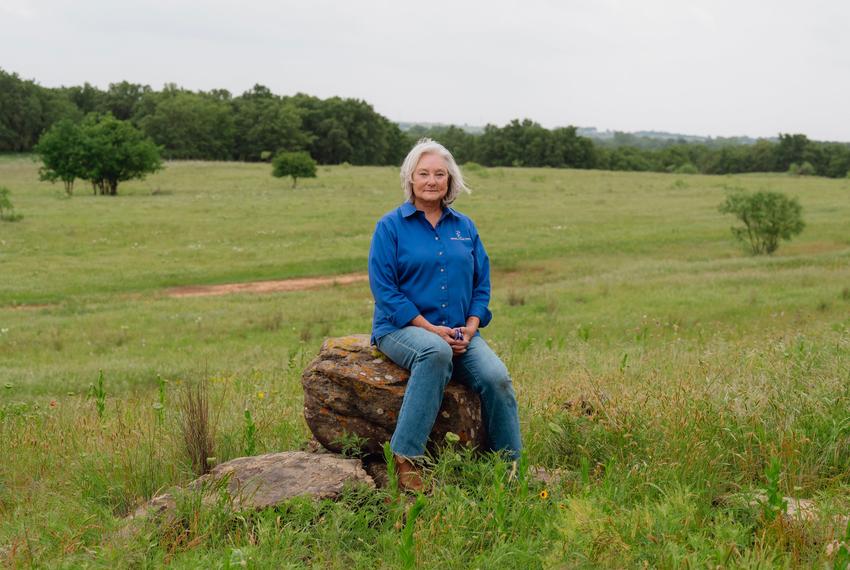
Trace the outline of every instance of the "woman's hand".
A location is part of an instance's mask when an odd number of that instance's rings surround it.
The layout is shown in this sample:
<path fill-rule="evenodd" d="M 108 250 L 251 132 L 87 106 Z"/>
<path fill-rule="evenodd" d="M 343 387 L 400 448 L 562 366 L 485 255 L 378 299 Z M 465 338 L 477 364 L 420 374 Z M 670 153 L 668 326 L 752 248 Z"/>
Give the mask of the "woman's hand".
<path fill-rule="evenodd" d="M 470 317 L 464 327 L 452 328 L 444 326 L 434 325 L 425 319 L 422 315 L 418 315 L 409 324 L 420 327 L 440 336 L 452 349 L 454 355 L 459 355 L 464 354 L 467 350 L 470 342 L 478 329 L 479 319 L 476 317 Z"/>
<path fill-rule="evenodd" d="M 432 325 L 428 330 L 439 336 L 451 346 L 455 343 L 455 334 L 454 329 L 449 327 L 443 326 Z"/>
<path fill-rule="evenodd" d="M 462 338 L 452 339 L 451 345 L 455 355 L 463 354 L 467 351 L 469 344 L 476 333 L 477 332 L 480 321 L 478 317 L 471 316 L 467 319 L 466 326 L 453 329 L 459 331 Z"/>

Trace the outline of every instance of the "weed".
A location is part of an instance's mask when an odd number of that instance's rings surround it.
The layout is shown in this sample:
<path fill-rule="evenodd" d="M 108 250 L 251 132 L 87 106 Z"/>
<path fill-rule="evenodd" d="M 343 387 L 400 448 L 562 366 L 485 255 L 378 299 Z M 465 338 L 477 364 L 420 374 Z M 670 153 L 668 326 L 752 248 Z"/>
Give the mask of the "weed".
<path fill-rule="evenodd" d="M 157 375 L 157 380 L 158 400 L 152 405 L 155 411 L 157 424 L 161 427 L 164 421 L 164 416 L 166 401 L 166 380 L 159 375 Z"/>
<path fill-rule="evenodd" d="M 383 453 L 387 468 L 387 488 L 391 496 L 397 497 L 399 492 L 398 481 L 398 476 L 396 466 L 394 453 L 393 453 L 389 442 L 385 442 L 383 446 Z"/>
<path fill-rule="evenodd" d="M 250 411 L 247 407 L 244 411 L 244 425 L 243 448 L 243 456 L 253 456 L 256 452 L 256 444 L 255 437 L 257 429 Z"/>
<path fill-rule="evenodd" d="M 283 323 L 283 315 L 280 311 L 268 316 L 262 320 L 261 325 L 262 329 L 266 331 L 273 332 L 279 331 Z"/>
<path fill-rule="evenodd" d="M 509 306 L 520 306 L 525 305 L 526 301 L 525 296 L 516 291 L 512 289 L 508 292 L 507 301 Z"/>
<path fill-rule="evenodd" d="M 368 439 L 360 436 L 356 433 L 344 431 L 340 437 L 333 441 L 333 443 L 341 448 L 340 453 L 345 456 L 354 458 L 359 457 L 363 457 L 365 454 L 364 449 Z"/>
<path fill-rule="evenodd" d="M 763 513 L 766 520 L 770 521 L 785 513 L 787 509 L 787 502 L 780 490 L 780 485 L 782 466 L 780 459 L 777 457 L 772 457 L 765 471 L 766 485 L 766 500 L 763 506 Z"/>
<path fill-rule="evenodd" d="M 842 542 L 835 553 L 835 557 L 833 561 L 833 570 L 847 570 L 850 566 L 850 520 L 848 520 L 846 530 Z"/>
<path fill-rule="evenodd" d="M 180 423 L 185 450 L 194 472 L 199 476 L 208 472 L 210 468 L 209 459 L 214 457 L 214 434 L 215 428 L 210 417 L 209 396 L 206 382 L 201 381 L 184 384 L 180 405 Z"/>
<path fill-rule="evenodd" d="M 88 395 L 89 398 L 94 400 L 97 413 L 99 418 L 103 419 L 105 412 L 106 392 L 104 386 L 104 375 L 101 369 L 99 373 L 97 384 L 90 384 Z"/>
<path fill-rule="evenodd" d="M 414 550 L 414 535 L 413 533 L 416 521 L 427 503 L 425 497 L 420 493 L 417 497 L 414 504 L 410 509 L 407 515 L 407 519 L 403 530 L 399 547 L 399 553 L 403 568 L 413 568 L 417 565 Z"/>

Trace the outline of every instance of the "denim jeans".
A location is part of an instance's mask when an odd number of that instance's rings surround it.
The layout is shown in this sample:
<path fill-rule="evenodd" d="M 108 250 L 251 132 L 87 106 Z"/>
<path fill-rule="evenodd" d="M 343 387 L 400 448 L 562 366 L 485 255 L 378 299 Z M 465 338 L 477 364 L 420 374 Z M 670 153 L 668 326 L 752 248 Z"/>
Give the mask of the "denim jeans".
<path fill-rule="evenodd" d="M 377 340 L 379 350 L 400 366 L 409 370 L 410 374 L 394 434 L 390 443 L 393 452 L 403 457 L 416 457 L 424 454 L 426 444 L 440 408 L 446 384 L 453 378 L 466 385 L 481 397 L 483 421 L 490 450 L 505 450 L 513 459 L 518 459 L 522 447 L 515 393 L 506 367 L 479 334 L 473 337 L 465 354 L 454 356 L 450 346 L 437 335 L 415 326 L 408 326 L 383 336 Z"/>

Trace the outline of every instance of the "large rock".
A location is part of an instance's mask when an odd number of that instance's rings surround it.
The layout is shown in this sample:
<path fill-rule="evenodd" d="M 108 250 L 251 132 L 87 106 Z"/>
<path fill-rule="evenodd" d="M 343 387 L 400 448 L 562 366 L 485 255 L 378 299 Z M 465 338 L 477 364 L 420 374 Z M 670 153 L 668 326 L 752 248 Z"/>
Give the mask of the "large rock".
<path fill-rule="evenodd" d="M 195 490 L 206 489 L 202 499 L 204 503 L 215 502 L 219 495 L 217 481 L 226 484 L 229 497 L 235 510 L 257 510 L 275 506 L 296 496 L 310 496 L 316 498 L 336 498 L 347 485 L 362 484 L 375 489 L 374 479 L 363 469 L 361 461 L 332 454 L 319 454 L 300 451 L 293 451 L 238 458 L 218 465 L 209 473 L 193 481 L 186 488 Z M 153 515 L 172 517 L 177 506 L 174 493 L 164 493 L 153 498 L 130 515 L 128 519 L 138 519 Z"/>
<path fill-rule="evenodd" d="M 367 335 L 353 335 L 326 340 L 317 356 L 302 374 L 302 383 L 305 393 L 305 418 L 316 439 L 330 451 L 339 452 L 357 436 L 362 441 L 361 450 L 370 454 L 381 453 L 383 443 L 389 441 L 395 428 L 409 373 L 396 365 L 371 346 Z M 433 443 L 442 443 L 447 432 L 458 434 L 461 443 L 483 447 L 485 435 L 482 427 L 479 397 L 465 386 L 452 382 L 446 388 L 443 402 L 430 438 Z"/>

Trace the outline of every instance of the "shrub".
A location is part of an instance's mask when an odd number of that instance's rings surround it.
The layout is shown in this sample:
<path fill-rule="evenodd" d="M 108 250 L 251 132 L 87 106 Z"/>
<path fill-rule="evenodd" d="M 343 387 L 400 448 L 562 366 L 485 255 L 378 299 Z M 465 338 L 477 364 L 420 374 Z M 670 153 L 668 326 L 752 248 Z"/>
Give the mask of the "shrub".
<path fill-rule="evenodd" d="M 0 220 L 9 221 L 17 221 L 24 217 L 20 214 L 15 213 L 13 205 L 9 196 L 11 193 L 9 189 L 5 187 L 0 187 Z"/>
<path fill-rule="evenodd" d="M 675 172 L 679 174 L 698 174 L 699 172 L 698 168 L 694 164 L 690 162 L 685 162 L 676 168 Z"/>
<path fill-rule="evenodd" d="M 802 164 L 794 163 L 790 163 L 788 170 L 788 174 L 795 176 L 810 176 L 816 174 L 814 166 L 808 161 L 804 161 Z"/>
<path fill-rule="evenodd" d="M 296 186 L 298 177 L 316 177 L 316 163 L 308 153 L 303 151 L 297 152 L 286 152 L 284 151 L 275 156 L 272 163 L 273 167 L 273 176 L 278 177 L 292 176 L 293 180 L 293 188 Z"/>
<path fill-rule="evenodd" d="M 780 239 L 788 240 L 802 232 L 805 226 L 802 217 L 802 208 L 796 198 L 789 198 L 780 193 L 767 191 L 752 193 L 740 190 L 727 195 L 724 203 L 719 206 L 719 212 L 735 215 L 744 225 L 731 228 L 733 235 L 744 244 L 748 244 L 753 254 L 772 254 L 777 250 Z"/>

